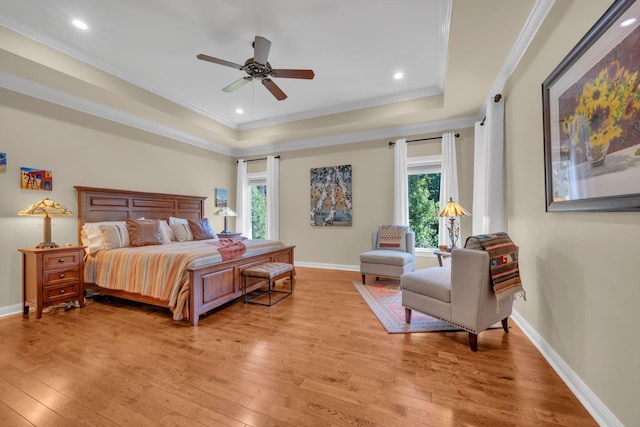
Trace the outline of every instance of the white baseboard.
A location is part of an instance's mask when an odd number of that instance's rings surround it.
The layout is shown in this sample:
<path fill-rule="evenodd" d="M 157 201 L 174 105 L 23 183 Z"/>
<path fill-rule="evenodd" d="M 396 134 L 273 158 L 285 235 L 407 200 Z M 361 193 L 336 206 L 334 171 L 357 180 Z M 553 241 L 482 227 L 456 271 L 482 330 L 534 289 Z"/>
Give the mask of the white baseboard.
<path fill-rule="evenodd" d="M 295 266 L 306 267 L 318 268 L 325 269 L 341 270 L 350 271 L 359 271 L 360 269 L 359 265 L 351 265 L 329 264 L 319 263 L 300 261 L 295 260 Z"/>
<path fill-rule="evenodd" d="M 22 304 L 15 304 L 15 305 L 0 307 L 0 317 L 5 317 L 11 315 L 17 314 L 22 312 Z"/>
<path fill-rule="evenodd" d="M 591 390 L 542 337 L 518 312 L 514 310 L 511 317 L 560 377 L 600 426 L 615 427 L 625 427 Z"/>

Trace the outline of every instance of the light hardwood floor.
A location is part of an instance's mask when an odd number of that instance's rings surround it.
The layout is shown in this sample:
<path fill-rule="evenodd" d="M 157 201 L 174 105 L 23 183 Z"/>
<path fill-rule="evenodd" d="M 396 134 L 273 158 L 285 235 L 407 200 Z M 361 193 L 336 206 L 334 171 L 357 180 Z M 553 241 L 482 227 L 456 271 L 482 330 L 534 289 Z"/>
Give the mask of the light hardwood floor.
<path fill-rule="evenodd" d="M 509 335 L 498 329 L 480 333 L 478 353 L 469 351 L 466 332 L 387 334 L 353 286 L 360 273 L 306 268 L 298 268 L 293 295 L 272 308 L 237 302 L 202 318 L 198 327 L 190 327 L 187 322 L 173 322 L 167 310 L 113 300 L 89 302 L 85 308 L 46 314 L 39 320 L 18 315 L 0 319 L 0 425 L 66 426 L 162 425 L 179 426 L 220 425 L 228 426 L 461 426 L 591 426 L 597 424 L 513 322 Z"/>

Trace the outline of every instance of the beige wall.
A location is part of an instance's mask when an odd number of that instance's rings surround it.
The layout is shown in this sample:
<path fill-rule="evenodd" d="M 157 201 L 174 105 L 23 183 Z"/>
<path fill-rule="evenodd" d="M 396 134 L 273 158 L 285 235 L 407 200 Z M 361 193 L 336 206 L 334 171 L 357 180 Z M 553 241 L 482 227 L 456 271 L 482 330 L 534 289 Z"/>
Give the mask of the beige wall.
<path fill-rule="evenodd" d="M 624 425 L 637 425 L 640 418 L 640 345 L 637 327 L 639 322 L 640 288 L 639 261 L 640 213 L 601 213 L 585 212 L 545 213 L 541 83 L 605 11 L 611 1 L 588 1 L 557 2 L 506 88 L 506 145 L 508 228 L 510 234 L 521 250 L 521 270 L 528 301 L 517 301 L 515 308 Z"/>
<path fill-rule="evenodd" d="M 40 199 L 50 197 L 77 213 L 77 196 L 72 186 L 76 185 L 207 196 L 205 212 L 217 230 L 222 228 L 222 217 L 210 216 L 215 209 L 214 188 L 235 189 L 236 160 L 209 151 L 173 141 L 8 91 L 0 90 L 0 151 L 8 154 L 7 172 L 0 174 L 0 310 L 21 303 L 21 259 L 17 248 L 34 246 L 42 240 L 42 222 L 41 218 L 17 217 L 17 212 Z M 19 167 L 34 167 L 53 171 L 53 191 L 20 190 Z M 77 242 L 77 217 L 60 217 L 52 219 L 52 239 L 59 244 Z"/>

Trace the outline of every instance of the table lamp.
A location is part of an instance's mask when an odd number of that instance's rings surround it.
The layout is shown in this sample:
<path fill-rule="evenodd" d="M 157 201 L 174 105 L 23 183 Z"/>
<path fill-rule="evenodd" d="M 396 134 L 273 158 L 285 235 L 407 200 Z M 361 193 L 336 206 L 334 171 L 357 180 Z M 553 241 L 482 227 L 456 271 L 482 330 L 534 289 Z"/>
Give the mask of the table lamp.
<path fill-rule="evenodd" d="M 227 217 L 234 216 L 238 216 L 238 214 L 233 210 L 227 207 L 223 207 L 218 210 L 218 211 L 213 214 L 216 216 L 223 216 L 224 218 L 224 230 L 221 232 L 225 234 L 231 233 L 227 228 Z"/>
<path fill-rule="evenodd" d="M 457 217 L 466 216 L 470 216 L 470 213 L 450 198 L 450 201 L 435 215 L 438 217 L 442 217 L 449 218 L 450 222 L 448 226 L 449 236 L 451 243 L 449 250 L 450 251 L 456 248 L 456 243 L 458 239 L 459 231 L 459 225 L 455 221 Z"/>
<path fill-rule="evenodd" d="M 25 216 L 40 216 L 44 217 L 43 231 L 44 239 L 36 248 L 55 248 L 59 246 L 51 240 L 51 216 L 73 216 L 73 213 L 68 209 L 59 203 L 49 199 L 45 198 L 18 212 L 18 215 Z"/>

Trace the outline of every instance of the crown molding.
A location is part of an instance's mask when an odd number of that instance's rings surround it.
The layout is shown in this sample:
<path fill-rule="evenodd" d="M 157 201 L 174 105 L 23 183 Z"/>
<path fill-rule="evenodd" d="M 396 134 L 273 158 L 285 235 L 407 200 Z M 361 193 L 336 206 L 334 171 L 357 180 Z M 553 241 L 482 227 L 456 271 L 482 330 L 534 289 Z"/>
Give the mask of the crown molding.
<path fill-rule="evenodd" d="M 432 86 L 430 87 L 399 93 L 392 95 L 374 98 L 317 109 L 305 111 L 288 115 L 244 123 L 239 125 L 237 130 L 241 131 L 291 122 L 301 120 L 319 117 L 347 112 L 399 102 L 409 101 L 426 97 L 441 95 L 442 91 L 439 87 Z"/>
<path fill-rule="evenodd" d="M 115 122 L 178 141 L 210 150 L 222 154 L 231 156 L 233 152 L 232 148 L 223 144 L 213 142 L 173 128 L 135 116 L 89 100 L 69 94 L 5 72 L 0 71 L 0 87 L 65 107 Z"/>
<path fill-rule="evenodd" d="M 478 117 L 466 117 L 454 119 L 409 125 L 369 130 L 296 140 L 261 146 L 242 149 L 234 150 L 234 155 L 239 158 L 241 157 L 272 154 L 276 152 L 284 152 L 340 145 L 366 141 L 373 141 L 383 139 L 393 139 L 401 136 L 405 137 L 436 132 L 470 128 L 474 127 Z"/>
<path fill-rule="evenodd" d="M 537 33 L 542 23 L 555 2 L 555 0 L 537 0 L 508 56 L 490 90 L 487 99 L 493 99 L 494 95 L 502 92 L 506 84 Z M 480 116 L 483 117 L 486 112 L 486 103 L 483 103 Z"/>
<path fill-rule="evenodd" d="M 0 70 L 0 87 L 45 101 L 161 136 L 209 150 L 221 154 L 237 158 L 245 156 L 270 154 L 277 151 L 282 152 L 347 144 L 359 142 L 407 136 L 466 128 L 472 128 L 477 118 L 471 117 L 403 126 L 399 126 L 290 141 L 262 146 L 243 149 L 238 149 L 198 137 L 171 127 L 138 117 L 74 95 L 4 72 Z"/>

